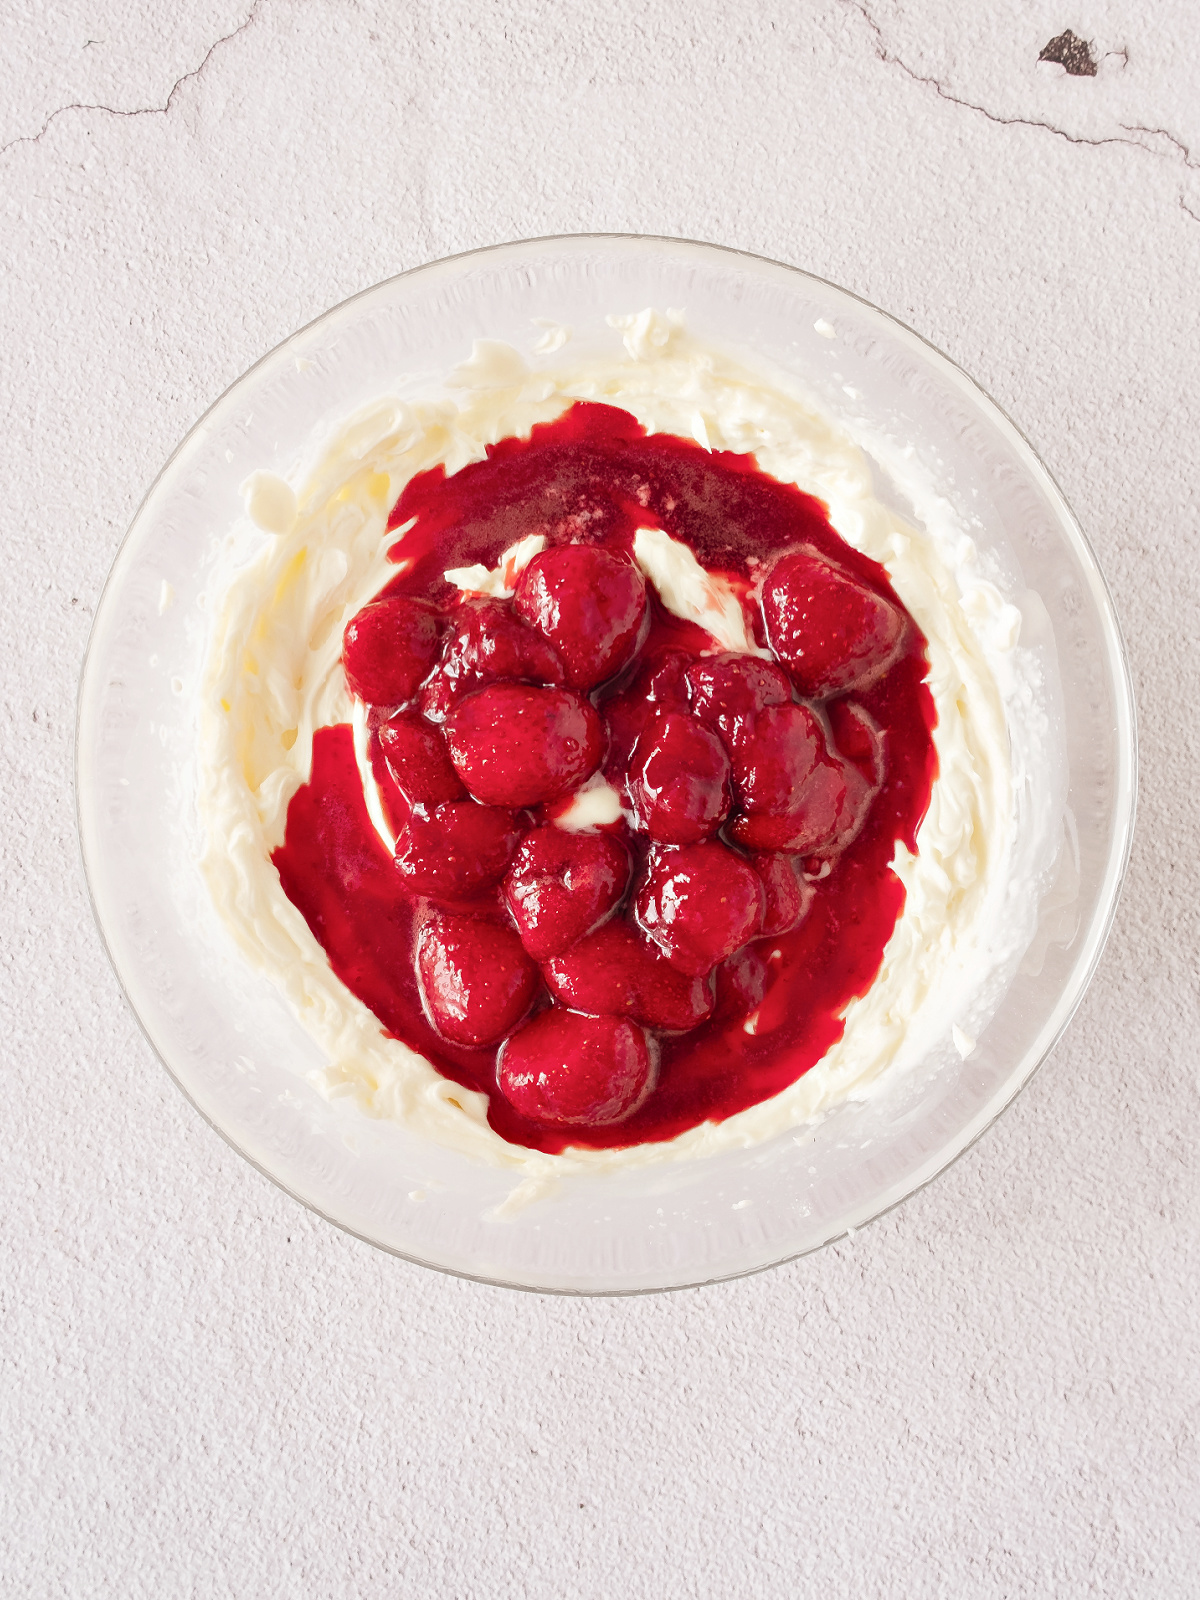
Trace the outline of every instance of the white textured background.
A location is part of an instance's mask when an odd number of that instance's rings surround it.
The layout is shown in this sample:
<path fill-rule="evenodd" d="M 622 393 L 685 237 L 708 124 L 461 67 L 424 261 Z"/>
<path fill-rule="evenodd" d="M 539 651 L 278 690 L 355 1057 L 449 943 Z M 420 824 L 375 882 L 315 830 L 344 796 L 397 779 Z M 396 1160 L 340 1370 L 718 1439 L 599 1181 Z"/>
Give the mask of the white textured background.
<path fill-rule="evenodd" d="M 1198 745 L 1200 85 L 1194 0 L 985 0 L 629 0 L 537 6 L 454 0 L 8 0 L 0 9 L 0 446 L 3 666 L 0 1248 L 0 1591 L 15 1595 L 451 1596 L 1193 1596 L 1200 1592 L 1200 1196 Z M 91 925 L 75 845 L 71 789 L 72 704 L 91 614 L 120 537 L 153 473 L 200 412 L 264 350 L 333 303 L 405 266 L 510 236 L 628 229 L 712 238 L 791 261 L 842 283 L 910 322 L 974 374 L 1036 441 L 1093 539 L 1115 589 L 1131 649 L 1141 716 L 1142 798 L 1132 871 L 1100 975 L 1054 1059 L 995 1130 L 934 1186 L 848 1244 L 749 1281 L 634 1302 L 566 1302 L 447 1281 L 344 1237 L 274 1190 L 199 1121 L 153 1059 L 124 1007 Z M 1095 43 L 1095 78 L 1036 65 L 1040 47 L 1068 25 Z"/>

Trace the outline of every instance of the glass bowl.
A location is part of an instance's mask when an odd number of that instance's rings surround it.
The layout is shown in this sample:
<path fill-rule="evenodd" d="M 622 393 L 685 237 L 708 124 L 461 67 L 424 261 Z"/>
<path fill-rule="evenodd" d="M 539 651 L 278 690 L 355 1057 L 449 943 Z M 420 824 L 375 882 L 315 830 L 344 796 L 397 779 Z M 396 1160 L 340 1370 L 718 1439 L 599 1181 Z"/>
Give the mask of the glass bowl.
<path fill-rule="evenodd" d="M 724 248 L 666 238 L 579 236 L 514 243 L 437 262 L 391 279 L 335 308 L 271 352 L 216 402 L 179 447 L 147 495 L 119 551 L 98 609 L 82 675 L 77 738 L 77 796 L 83 856 L 98 922 L 119 978 L 152 1046 L 193 1104 L 238 1151 L 294 1196 L 343 1228 L 404 1257 L 465 1276 L 541 1291 L 618 1293 L 672 1288 L 743 1274 L 809 1251 L 869 1221 L 929 1181 L 978 1137 L 1028 1080 L 1066 1026 L 1093 972 L 1112 918 L 1130 845 L 1135 793 L 1135 738 L 1130 680 L 1111 599 L 1090 547 L 1047 471 L 1012 422 L 947 358 L 880 310 L 805 272 Z M 515 1179 L 321 1096 L 305 1081 L 320 1053 L 271 983 L 246 967 L 216 916 L 195 864 L 199 844 L 189 776 L 196 740 L 195 687 L 205 642 L 205 590 L 221 538 L 242 512 L 240 486 L 255 469 L 294 470 L 315 430 L 372 398 L 444 375 L 480 336 L 531 346 L 535 316 L 568 324 L 586 341 L 612 312 L 683 306 L 691 333 L 770 362 L 799 381 L 827 412 L 905 439 L 948 499 L 972 518 L 978 543 L 1001 558 L 1047 651 L 1057 656 L 1068 784 L 1059 874 L 1042 898 L 1035 941 L 968 1060 L 945 1048 L 874 1096 L 763 1144 L 702 1159 L 564 1182 L 551 1196 L 500 1218 L 495 1213 Z"/>

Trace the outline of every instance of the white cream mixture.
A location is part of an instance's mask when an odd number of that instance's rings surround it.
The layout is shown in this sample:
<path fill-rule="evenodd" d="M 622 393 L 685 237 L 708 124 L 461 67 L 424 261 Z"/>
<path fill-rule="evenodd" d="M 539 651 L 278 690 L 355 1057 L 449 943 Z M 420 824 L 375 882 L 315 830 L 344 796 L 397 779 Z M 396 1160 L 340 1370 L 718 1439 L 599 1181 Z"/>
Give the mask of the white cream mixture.
<path fill-rule="evenodd" d="M 1037 768 L 1048 737 L 1039 666 L 1019 644 L 1021 614 L 986 577 L 969 538 L 933 490 L 908 485 L 922 527 L 905 521 L 875 497 L 869 463 L 855 441 L 787 388 L 688 338 L 681 314 L 645 312 L 609 320 L 622 334 L 626 355 L 571 363 L 561 352 L 566 330 L 548 330 L 539 344 L 552 358 L 534 373 L 512 346 L 481 340 L 441 393 L 419 403 L 382 398 L 340 424 L 294 484 L 261 472 L 245 485 L 248 520 L 227 541 L 201 695 L 198 800 L 207 842 L 202 864 L 216 907 L 248 959 L 278 983 L 329 1058 L 316 1084 L 329 1098 L 349 1096 L 371 1116 L 397 1119 L 424 1137 L 514 1169 L 526 1197 L 561 1173 L 682 1159 L 765 1139 L 872 1089 L 950 1035 L 963 1056 L 1033 932 L 1038 884 L 1057 817 L 1038 829 L 1041 847 L 1017 847 L 1021 810 L 1052 790 Z M 450 1082 L 405 1044 L 385 1037 L 375 1016 L 342 986 L 300 913 L 286 899 L 269 856 L 283 840 L 288 801 L 309 775 L 315 730 L 354 718 L 340 663 L 342 628 L 397 571 L 386 555 L 398 535 L 384 535 L 388 512 L 409 478 L 440 463 L 450 472 L 483 457 L 486 445 L 552 419 L 579 397 L 618 404 L 651 430 L 692 437 L 706 447 L 754 453 L 763 470 L 822 499 L 840 536 L 881 564 L 928 640 L 939 771 L 914 855 L 898 845 L 893 867 L 907 890 L 905 904 L 870 992 L 847 1007 L 843 1038 L 800 1081 L 765 1103 L 660 1144 L 550 1156 L 511 1145 L 487 1127 L 487 1100 Z M 712 584 L 686 549 L 649 527 L 637 536 L 636 558 L 670 610 L 702 622 L 727 649 L 751 649 L 737 601 Z M 534 549 L 516 548 L 494 572 L 475 567 L 447 574 L 462 587 L 503 594 Z M 593 781 L 564 820 L 576 828 L 609 818 L 615 796 Z M 388 838 L 377 802 L 372 821 Z"/>

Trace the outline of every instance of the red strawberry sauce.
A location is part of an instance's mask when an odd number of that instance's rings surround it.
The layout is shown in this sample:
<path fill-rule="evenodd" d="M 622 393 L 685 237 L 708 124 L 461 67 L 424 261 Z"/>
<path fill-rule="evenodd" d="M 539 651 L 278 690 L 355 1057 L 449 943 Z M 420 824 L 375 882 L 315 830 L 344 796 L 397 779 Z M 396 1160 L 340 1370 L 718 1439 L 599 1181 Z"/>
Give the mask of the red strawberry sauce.
<path fill-rule="evenodd" d="M 290 802 L 285 842 L 272 856 L 286 894 L 303 914 L 343 983 L 373 1011 L 389 1034 L 407 1043 L 453 1081 L 489 1096 L 491 1124 L 506 1140 L 548 1152 L 574 1144 L 608 1148 L 670 1138 L 708 1119 L 721 1120 L 776 1094 L 806 1072 L 842 1034 L 844 1007 L 870 987 L 904 901 L 903 889 L 889 866 L 898 840 L 913 850 L 936 770 L 924 639 L 890 587 L 885 569 L 848 547 L 830 525 L 819 501 L 760 472 L 753 457 L 706 451 L 688 439 L 646 434 L 632 416 L 612 407 L 579 402 L 557 420 L 488 448 L 487 459 L 447 477 L 441 467 L 413 479 L 394 506 L 388 528 L 405 530 L 390 551 L 398 572 L 381 597 L 421 600 L 452 614 L 459 597 L 442 572 L 478 563 L 492 568 L 506 549 L 527 534 L 545 534 L 549 548 L 580 543 L 628 555 L 637 528 L 656 524 L 746 594 L 775 554 L 801 545 L 820 553 L 902 613 L 905 643 L 883 674 L 851 696 L 881 732 L 885 775 L 859 831 L 817 878 L 818 862 L 807 861 L 814 891 L 807 915 L 790 933 L 755 937 L 735 959 L 738 973 L 766 971 L 747 1008 L 744 989 L 715 975 L 716 1006 L 708 1020 L 682 1034 L 654 1034 L 660 1061 L 653 1089 L 623 1121 L 569 1126 L 527 1119 L 498 1090 L 497 1047 L 457 1045 L 433 1028 L 422 1002 L 414 964 L 415 939 L 431 908 L 406 886 L 368 821 L 348 725 L 323 729 L 316 735 L 311 777 Z M 695 655 L 718 648 L 701 630 L 670 616 L 649 592 L 649 630 L 635 658 L 612 680 L 589 695 L 599 712 L 673 648 Z M 630 917 L 650 842 L 621 822 L 611 830 L 630 852 L 633 879 L 619 916 Z M 493 885 L 470 900 L 466 914 L 513 929 L 501 887 Z M 849 744 L 856 724 L 838 712 L 847 695 L 822 708 L 831 728 L 846 727 L 842 756 L 857 759 Z M 547 808 L 513 812 L 520 831 L 548 818 Z M 404 800 L 394 791 L 389 798 L 397 824 L 404 822 Z M 759 644 L 767 643 L 762 615 L 750 604 Z M 531 1014 L 551 1004 L 543 988 Z"/>

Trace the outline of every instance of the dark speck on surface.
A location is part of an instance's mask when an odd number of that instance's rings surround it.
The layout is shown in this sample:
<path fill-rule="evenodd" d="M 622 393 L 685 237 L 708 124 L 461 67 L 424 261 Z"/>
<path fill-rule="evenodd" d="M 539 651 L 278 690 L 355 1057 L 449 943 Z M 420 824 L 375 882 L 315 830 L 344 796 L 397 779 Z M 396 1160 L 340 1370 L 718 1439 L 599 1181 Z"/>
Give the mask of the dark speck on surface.
<path fill-rule="evenodd" d="M 1074 76 L 1095 76 L 1097 72 L 1097 63 L 1092 53 L 1091 44 L 1068 29 L 1047 43 L 1040 52 L 1038 60 L 1061 64 L 1068 74 Z"/>

